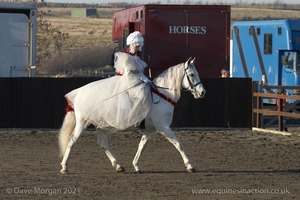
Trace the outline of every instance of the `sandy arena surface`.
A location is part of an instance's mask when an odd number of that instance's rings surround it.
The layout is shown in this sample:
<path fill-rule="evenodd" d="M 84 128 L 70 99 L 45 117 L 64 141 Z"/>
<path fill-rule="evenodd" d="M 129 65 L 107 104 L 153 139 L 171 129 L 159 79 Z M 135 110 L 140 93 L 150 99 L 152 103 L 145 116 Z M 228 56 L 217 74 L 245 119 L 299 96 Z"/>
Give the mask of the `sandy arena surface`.
<path fill-rule="evenodd" d="M 1 199 L 128 199 L 134 200 L 147 199 L 223 199 L 227 200 L 238 199 L 299 199 L 300 193 L 300 137 L 295 135 L 287 136 L 248 130 L 191 131 L 175 131 L 184 145 L 187 153 L 192 160 L 197 169 L 196 173 L 187 173 L 182 160 L 178 152 L 165 138 L 158 134 L 154 134 L 141 159 L 140 166 L 144 174 L 134 174 L 131 163 L 135 154 L 141 135 L 130 131 L 111 134 L 109 138 L 110 147 L 127 171 L 123 173 L 116 173 L 111 166 L 110 162 L 96 141 L 96 135 L 89 130 L 84 132 L 72 149 L 69 162 L 69 175 L 63 175 L 59 173 L 61 160 L 58 156 L 57 130 L 0 130 L 0 145 L 1 149 L 0 160 L 1 171 L 0 188 L 0 195 Z"/>

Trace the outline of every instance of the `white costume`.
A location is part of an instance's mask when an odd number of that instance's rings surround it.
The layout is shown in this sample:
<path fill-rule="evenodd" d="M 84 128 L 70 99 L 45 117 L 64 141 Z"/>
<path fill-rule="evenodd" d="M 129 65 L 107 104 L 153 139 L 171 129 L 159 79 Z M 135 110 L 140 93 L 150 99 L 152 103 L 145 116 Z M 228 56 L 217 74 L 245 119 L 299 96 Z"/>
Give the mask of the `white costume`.
<path fill-rule="evenodd" d="M 127 53 L 119 52 L 115 54 L 115 65 L 117 76 L 93 82 L 84 86 L 74 90 L 67 94 L 65 96 L 68 101 L 70 106 L 74 108 L 75 112 L 79 112 L 87 122 L 87 124 L 94 124 L 96 127 L 104 129 L 112 129 L 122 130 L 141 122 L 146 116 L 149 111 L 151 105 L 150 94 L 150 88 L 146 83 L 150 82 L 148 78 L 143 73 L 143 71 L 147 65 L 145 62 L 140 59 L 137 55 Z M 133 50 L 137 47 L 141 48 L 143 42 L 143 38 L 139 32 L 134 32 L 128 36 L 127 43 L 130 47 L 130 53 L 137 53 Z"/>

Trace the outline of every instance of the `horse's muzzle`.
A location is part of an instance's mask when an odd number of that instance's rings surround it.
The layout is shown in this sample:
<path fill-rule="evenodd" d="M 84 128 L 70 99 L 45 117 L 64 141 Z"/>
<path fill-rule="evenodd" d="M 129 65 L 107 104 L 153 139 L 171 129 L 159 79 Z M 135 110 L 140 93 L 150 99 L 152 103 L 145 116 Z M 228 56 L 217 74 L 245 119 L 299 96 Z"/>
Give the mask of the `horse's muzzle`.
<path fill-rule="evenodd" d="M 193 93 L 195 99 L 197 99 L 204 98 L 206 91 L 204 90 L 200 92 L 197 91 Z"/>

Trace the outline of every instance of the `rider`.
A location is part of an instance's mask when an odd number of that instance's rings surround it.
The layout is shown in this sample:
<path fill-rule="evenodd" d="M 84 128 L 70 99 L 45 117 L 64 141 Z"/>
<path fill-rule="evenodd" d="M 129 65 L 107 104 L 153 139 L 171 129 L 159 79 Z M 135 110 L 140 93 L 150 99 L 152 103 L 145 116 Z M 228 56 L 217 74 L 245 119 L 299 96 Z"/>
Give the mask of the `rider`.
<path fill-rule="evenodd" d="M 133 78 L 138 79 L 146 83 L 151 83 L 151 82 L 143 73 L 144 69 L 148 66 L 147 65 L 144 61 L 143 62 L 137 54 L 141 51 L 144 43 L 144 39 L 139 31 L 135 31 L 128 36 L 126 40 L 126 44 L 129 46 L 125 52 L 121 52 L 115 53 L 115 61 L 114 65 L 116 70 L 116 75 L 124 75 L 130 78 Z"/>
<path fill-rule="evenodd" d="M 153 83 L 143 74 L 144 69 L 148 66 L 145 62 L 141 60 L 138 54 L 142 49 L 144 43 L 144 39 L 139 31 L 135 31 L 128 36 L 126 40 L 126 43 L 128 47 L 125 52 L 126 53 L 122 52 L 115 53 L 115 61 L 114 65 L 116 70 L 116 75 L 128 77 L 127 81 L 131 82 L 135 80 L 133 79 L 139 80 L 153 87 Z M 142 90 L 138 90 L 138 94 L 135 95 L 144 95 L 144 96 L 148 95 L 149 91 L 147 88 L 143 88 Z M 141 120 L 139 127 L 142 129 L 146 128 L 145 127 L 145 120 L 143 120 L 142 122 Z M 132 97 L 132 93 L 131 95 L 128 97 Z"/>
<path fill-rule="evenodd" d="M 115 53 L 115 67 L 117 75 L 112 77 L 93 82 L 82 87 L 69 92 L 66 96 L 68 103 L 77 113 L 83 117 L 87 124 L 92 124 L 99 128 L 105 129 L 122 130 L 140 123 L 147 115 L 150 109 L 151 103 L 150 90 L 148 84 L 144 83 L 152 83 L 143 73 L 144 68 L 148 65 L 137 56 L 137 52 L 141 50 L 144 41 L 141 33 L 136 31 L 130 34 L 126 40 L 129 47 L 128 52 L 119 52 Z M 88 102 L 94 102 L 89 104 Z"/>

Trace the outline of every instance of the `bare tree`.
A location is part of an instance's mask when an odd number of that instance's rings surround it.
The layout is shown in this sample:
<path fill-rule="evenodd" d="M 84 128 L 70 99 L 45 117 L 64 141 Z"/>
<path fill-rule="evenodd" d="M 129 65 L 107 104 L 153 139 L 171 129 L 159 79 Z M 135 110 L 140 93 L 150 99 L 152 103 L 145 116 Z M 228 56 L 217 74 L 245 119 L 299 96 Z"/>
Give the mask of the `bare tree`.
<path fill-rule="evenodd" d="M 44 19 L 44 15 L 43 11 L 40 11 L 38 15 L 37 46 L 37 62 L 38 66 L 43 66 L 50 58 L 54 56 L 53 53 L 54 52 L 60 57 L 62 53 L 62 48 L 63 44 L 68 37 L 69 37 L 68 33 L 64 33 L 62 32 L 58 29 L 52 26 L 51 23 Z"/>

